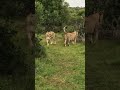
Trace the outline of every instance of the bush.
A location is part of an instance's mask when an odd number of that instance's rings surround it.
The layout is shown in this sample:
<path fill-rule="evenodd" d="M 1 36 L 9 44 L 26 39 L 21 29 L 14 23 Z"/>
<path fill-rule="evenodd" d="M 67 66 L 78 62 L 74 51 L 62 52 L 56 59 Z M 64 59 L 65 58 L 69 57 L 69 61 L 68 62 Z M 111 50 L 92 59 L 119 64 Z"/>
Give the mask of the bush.
<path fill-rule="evenodd" d="M 41 58 L 46 56 L 45 49 L 39 42 L 42 40 L 37 37 L 35 39 L 35 57 L 37 58 Z"/>
<path fill-rule="evenodd" d="M 0 27 L 0 42 L 1 40 L 0 47 L 0 73 L 10 74 L 11 73 L 19 66 L 24 65 L 24 61 L 22 61 L 26 59 L 26 53 L 19 47 L 17 47 L 11 39 L 15 36 L 17 32 L 14 30 L 10 30 L 6 28 L 2 27 Z"/>

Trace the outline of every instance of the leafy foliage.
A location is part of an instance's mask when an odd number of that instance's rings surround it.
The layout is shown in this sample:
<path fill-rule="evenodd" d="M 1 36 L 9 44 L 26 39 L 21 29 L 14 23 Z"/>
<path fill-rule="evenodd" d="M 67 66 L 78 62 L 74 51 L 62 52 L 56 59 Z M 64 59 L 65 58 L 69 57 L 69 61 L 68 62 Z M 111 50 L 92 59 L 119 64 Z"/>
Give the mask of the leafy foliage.
<path fill-rule="evenodd" d="M 40 38 L 36 37 L 35 40 L 35 57 L 37 58 L 41 58 L 46 56 L 45 50 L 46 51 L 44 47 L 39 43 L 41 40 Z"/>
<path fill-rule="evenodd" d="M 52 0 L 52 1 L 48 3 L 48 1 L 46 0 L 36 0 L 36 9 L 38 21 L 36 22 L 38 22 L 37 25 L 38 25 L 37 29 L 38 31 L 42 32 L 43 30 L 48 31 L 55 29 L 57 27 L 61 26 L 66 23 L 67 23 L 69 15 L 68 12 L 68 3 L 64 3 L 63 5 L 63 0 L 55 1 L 57 0 Z M 46 27 L 44 28 L 39 28 L 41 26 L 42 27 Z M 39 31 L 38 28 L 40 29 Z"/>
<path fill-rule="evenodd" d="M 26 57 L 27 53 L 24 52 L 21 48 L 21 47 L 16 46 L 12 40 L 12 38 L 13 38 L 15 37 L 17 32 L 15 30 L 11 30 L 3 27 L 0 27 L 1 32 L 0 33 L 0 42 L 1 40 L 0 47 L 0 61 L 1 59 L 0 64 L 0 71 L 1 71 L 0 73 L 5 74 L 9 74 L 13 73 L 13 70 L 14 72 L 17 67 L 18 69 L 18 65 L 22 65 L 22 66 L 24 65 L 24 61 L 22 61 L 26 59 Z"/>
<path fill-rule="evenodd" d="M 48 3 L 48 1 L 46 0 L 36 0 L 36 9 L 37 15 L 36 13 L 38 20 L 37 18 L 37 23 L 36 32 L 41 33 L 43 33 L 47 31 L 51 31 L 51 30 L 56 32 L 60 32 L 62 31 L 64 26 L 66 25 L 71 26 L 68 28 L 70 28 L 69 30 L 70 32 L 72 28 L 71 27 L 75 27 L 73 28 L 78 30 L 80 27 L 79 28 L 80 23 L 81 23 L 83 27 L 84 22 L 85 10 L 85 8 L 75 7 L 77 8 L 69 7 L 69 4 L 63 0 L 55 1 L 57 0 L 52 0 L 52 1 Z"/>

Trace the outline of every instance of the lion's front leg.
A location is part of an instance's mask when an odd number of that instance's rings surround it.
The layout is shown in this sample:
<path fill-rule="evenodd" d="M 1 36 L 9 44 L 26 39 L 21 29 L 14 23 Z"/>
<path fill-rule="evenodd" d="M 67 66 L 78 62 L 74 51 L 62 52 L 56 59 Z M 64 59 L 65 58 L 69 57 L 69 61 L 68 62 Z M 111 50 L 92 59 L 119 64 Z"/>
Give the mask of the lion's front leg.
<path fill-rule="evenodd" d="M 75 37 L 74 44 L 76 44 L 76 39 Z"/>
<path fill-rule="evenodd" d="M 46 39 L 47 46 L 49 46 L 49 41 L 50 40 Z"/>
<path fill-rule="evenodd" d="M 65 47 L 67 43 L 67 40 L 65 40 L 64 43 Z"/>
<path fill-rule="evenodd" d="M 50 44 L 53 44 L 53 39 L 51 37 L 50 42 Z"/>

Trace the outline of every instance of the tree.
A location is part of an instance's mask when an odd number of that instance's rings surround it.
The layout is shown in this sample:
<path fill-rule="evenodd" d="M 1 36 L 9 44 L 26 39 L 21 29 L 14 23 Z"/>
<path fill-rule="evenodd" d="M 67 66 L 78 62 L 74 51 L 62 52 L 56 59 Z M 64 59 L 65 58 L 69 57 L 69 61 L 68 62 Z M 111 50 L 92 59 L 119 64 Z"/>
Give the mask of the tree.
<path fill-rule="evenodd" d="M 38 17 L 42 17 L 43 22 L 41 22 L 41 25 L 44 26 L 46 31 L 54 30 L 56 28 L 54 27 L 59 27 L 63 25 L 65 23 L 67 23 L 68 13 L 68 9 L 67 11 L 68 7 L 68 3 L 65 2 L 65 4 L 63 0 L 57 0 L 59 1 L 53 0 L 49 2 L 48 0 L 37 0 L 36 6 L 37 8 L 39 2 L 42 6 L 42 15 L 40 15 L 40 10 L 38 9 L 36 9 L 40 16 Z"/>

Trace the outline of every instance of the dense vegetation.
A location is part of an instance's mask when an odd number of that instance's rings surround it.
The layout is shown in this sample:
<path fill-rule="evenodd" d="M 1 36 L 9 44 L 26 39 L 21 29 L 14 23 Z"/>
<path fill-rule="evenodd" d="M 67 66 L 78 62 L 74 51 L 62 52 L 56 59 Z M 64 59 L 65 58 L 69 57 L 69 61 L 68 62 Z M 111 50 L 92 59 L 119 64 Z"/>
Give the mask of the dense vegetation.
<path fill-rule="evenodd" d="M 30 12 L 33 12 L 34 14 L 34 0 L 33 1 L 21 0 L 10 0 L 4 1 L 6 0 L 1 0 L 0 3 L 0 82 L 0 89 L 3 90 L 26 90 L 29 88 L 33 89 L 34 87 L 34 58 L 32 50 L 29 48 L 28 47 L 28 40 L 25 32 L 24 31 L 25 23 L 25 19 L 26 15 Z M 23 82 L 24 82 L 24 84 L 20 83 Z"/>
<path fill-rule="evenodd" d="M 62 32 L 64 26 L 67 25 L 74 26 L 74 29 L 77 29 L 81 22 L 84 22 L 85 10 L 86 9 L 78 7 L 74 8 L 69 8 L 68 6 L 70 5 L 66 2 L 63 2 L 63 0 L 55 1 L 57 0 L 52 0 L 52 1 L 48 3 L 47 0 L 36 0 L 36 7 L 37 23 L 37 32 L 44 32 L 52 30 L 53 31 L 58 32 Z"/>

